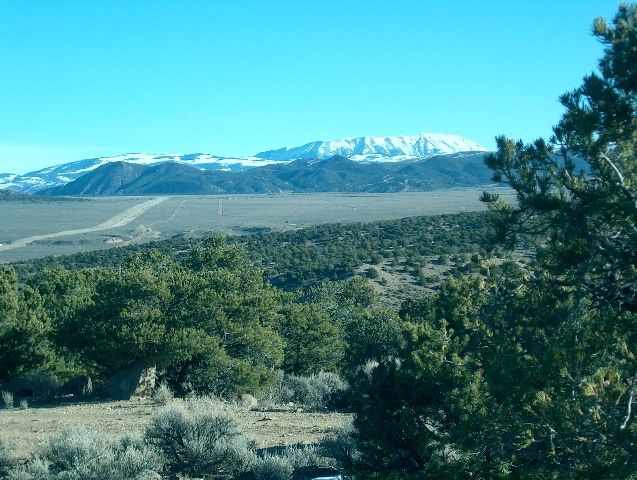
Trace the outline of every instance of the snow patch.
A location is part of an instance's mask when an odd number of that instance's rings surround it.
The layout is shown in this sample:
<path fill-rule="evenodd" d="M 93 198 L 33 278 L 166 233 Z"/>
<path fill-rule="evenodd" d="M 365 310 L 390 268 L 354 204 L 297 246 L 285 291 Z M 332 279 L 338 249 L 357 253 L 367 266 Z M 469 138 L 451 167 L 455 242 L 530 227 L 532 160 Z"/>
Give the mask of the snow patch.
<path fill-rule="evenodd" d="M 357 161 L 398 161 L 418 159 L 440 154 L 447 154 L 465 152 L 488 151 L 484 146 L 455 134 L 423 133 L 417 135 L 407 136 L 373 137 L 349 137 L 344 139 L 329 141 L 316 141 L 297 147 L 286 147 L 257 154 L 259 158 L 278 160 L 289 160 L 315 158 L 325 159 L 335 155 L 344 156 Z"/>

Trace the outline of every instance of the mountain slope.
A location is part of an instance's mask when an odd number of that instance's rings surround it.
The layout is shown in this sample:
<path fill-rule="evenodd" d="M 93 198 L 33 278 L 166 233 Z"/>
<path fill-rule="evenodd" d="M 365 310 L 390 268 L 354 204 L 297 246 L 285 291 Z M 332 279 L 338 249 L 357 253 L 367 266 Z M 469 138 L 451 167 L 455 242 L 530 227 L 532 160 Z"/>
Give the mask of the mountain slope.
<path fill-rule="evenodd" d="M 436 156 L 429 159 L 391 163 L 379 163 L 372 166 L 338 156 L 322 160 L 300 160 L 286 164 L 265 166 L 241 172 L 205 171 L 173 162 L 148 166 L 127 164 L 123 162 L 105 165 L 66 185 L 47 189 L 37 193 L 43 195 L 117 195 L 245 193 L 302 192 L 376 192 L 423 191 L 441 188 L 473 186 L 491 184 L 490 173 L 483 161 L 484 153 L 462 153 Z"/>
<path fill-rule="evenodd" d="M 254 156 L 242 158 L 216 156 L 204 153 L 184 154 L 130 154 L 81 160 L 45 168 L 22 175 L 0 174 L 0 189 L 5 188 L 30 193 L 47 188 L 67 184 L 96 169 L 110 163 L 125 162 L 140 165 L 156 165 L 164 163 L 177 163 L 194 167 L 201 170 L 238 172 L 270 165 L 279 165 L 300 159 L 316 159 L 323 160 L 336 156 L 343 156 L 353 160 L 365 163 L 378 162 L 398 162 L 428 158 L 434 155 L 473 151 L 477 152 L 487 150 L 479 144 L 456 135 L 423 133 L 418 135 L 410 136 L 376 137 L 353 137 L 335 141 L 317 141 L 298 147 L 284 148 L 262 152 Z"/>
<path fill-rule="evenodd" d="M 202 170 L 217 170 L 238 171 L 279 162 L 254 157 L 240 158 L 219 157 L 208 154 L 197 153 L 193 154 L 127 154 L 109 157 L 101 157 L 76 161 L 50 167 L 20 175 L 5 174 L 4 178 L 0 174 L 0 188 L 11 188 L 15 190 L 31 193 L 46 188 L 66 184 L 96 169 L 105 165 L 123 162 L 139 165 L 154 165 L 168 162 L 179 163 L 192 166 Z"/>

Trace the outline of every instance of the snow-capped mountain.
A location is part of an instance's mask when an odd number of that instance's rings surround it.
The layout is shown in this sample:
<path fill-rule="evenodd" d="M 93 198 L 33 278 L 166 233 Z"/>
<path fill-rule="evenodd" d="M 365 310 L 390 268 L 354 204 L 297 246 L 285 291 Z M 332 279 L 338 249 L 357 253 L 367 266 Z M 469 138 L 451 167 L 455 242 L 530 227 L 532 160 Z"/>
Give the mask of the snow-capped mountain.
<path fill-rule="evenodd" d="M 213 171 L 223 170 L 235 172 L 268 165 L 286 163 L 302 159 L 326 159 L 337 155 L 361 162 L 395 162 L 427 158 L 437 155 L 464 152 L 480 152 L 488 150 L 475 142 L 453 134 L 422 133 L 418 135 L 408 136 L 368 137 L 353 137 L 332 141 L 315 141 L 299 147 L 288 147 L 262 152 L 250 157 L 241 158 L 223 157 L 204 153 L 186 154 L 127 154 L 81 160 L 49 167 L 22 175 L 0 174 L 0 189 L 7 188 L 22 192 L 31 193 L 47 188 L 66 184 L 103 165 L 114 162 L 126 162 L 135 164 L 152 165 L 168 162 L 190 165 L 200 170 Z"/>
<path fill-rule="evenodd" d="M 241 158 L 235 158 L 223 157 L 200 153 L 190 154 L 126 154 L 115 156 L 86 159 L 58 165 L 27 173 L 23 175 L 0 174 L 0 189 L 7 188 L 26 193 L 33 193 L 42 189 L 66 184 L 103 165 L 115 162 L 124 162 L 143 165 L 154 165 L 166 162 L 172 162 L 189 165 L 202 170 L 212 170 L 239 171 L 280 162 L 253 157 Z"/>
<path fill-rule="evenodd" d="M 299 193 L 331 192 L 370 193 L 424 191 L 443 188 L 484 186 L 491 184 L 491 173 L 484 162 L 485 152 L 467 152 L 452 154 L 443 154 L 424 159 L 396 162 L 379 162 L 372 164 L 351 160 L 341 156 L 336 156 L 325 159 L 299 160 L 284 164 L 278 164 L 240 172 L 204 171 L 174 162 L 168 162 L 152 165 L 136 165 L 124 162 L 108 163 L 65 185 L 39 191 L 36 195 L 59 196 L 150 195 L 190 194 L 194 195 L 221 194 L 294 192 Z"/>
<path fill-rule="evenodd" d="M 414 136 L 364 137 L 353 137 L 332 141 L 314 141 L 299 147 L 289 147 L 258 153 L 256 157 L 273 160 L 320 159 L 328 158 L 337 155 L 343 156 L 353 160 L 372 162 L 392 162 L 425 158 L 435 155 L 463 152 L 488 151 L 482 145 L 454 134 L 422 133 Z"/>
<path fill-rule="evenodd" d="M 0 181 L 11 181 L 18 175 L 8 173 L 0 173 Z"/>

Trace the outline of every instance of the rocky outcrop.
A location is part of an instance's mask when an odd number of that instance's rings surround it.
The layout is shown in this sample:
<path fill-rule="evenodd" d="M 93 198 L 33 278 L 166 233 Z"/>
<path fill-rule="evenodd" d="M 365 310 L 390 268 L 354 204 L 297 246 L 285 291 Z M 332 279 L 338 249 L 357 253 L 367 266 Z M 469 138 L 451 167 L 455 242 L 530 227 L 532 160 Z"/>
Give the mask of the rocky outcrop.
<path fill-rule="evenodd" d="M 110 397 L 115 400 L 127 400 L 137 398 L 151 397 L 155 391 L 156 385 L 156 367 L 148 365 L 148 362 L 140 361 L 130 367 L 120 371 L 112 376 L 107 386 L 107 392 Z"/>

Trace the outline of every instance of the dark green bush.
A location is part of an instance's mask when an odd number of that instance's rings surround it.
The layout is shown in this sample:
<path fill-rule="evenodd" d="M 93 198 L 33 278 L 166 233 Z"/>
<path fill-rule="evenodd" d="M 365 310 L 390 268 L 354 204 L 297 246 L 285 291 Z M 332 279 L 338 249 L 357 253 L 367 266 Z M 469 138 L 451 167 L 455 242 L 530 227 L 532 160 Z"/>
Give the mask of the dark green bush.
<path fill-rule="evenodd" d="M 370 279 L 375 279 L 379 277 L 379 273 L 377 269 L 374 267 L 370 267 L 366 272 L 366 277 Z"/>

